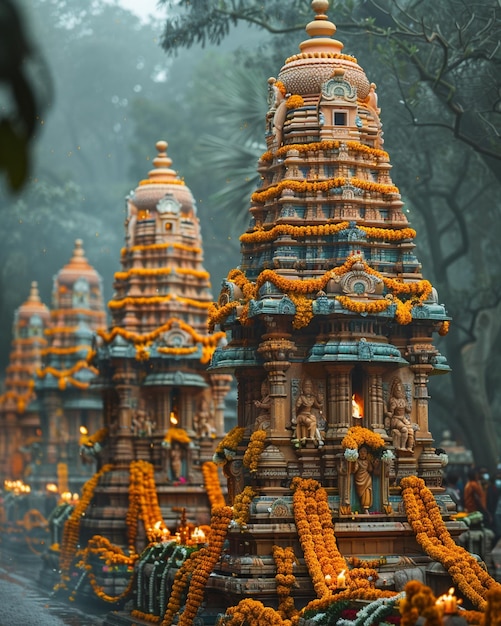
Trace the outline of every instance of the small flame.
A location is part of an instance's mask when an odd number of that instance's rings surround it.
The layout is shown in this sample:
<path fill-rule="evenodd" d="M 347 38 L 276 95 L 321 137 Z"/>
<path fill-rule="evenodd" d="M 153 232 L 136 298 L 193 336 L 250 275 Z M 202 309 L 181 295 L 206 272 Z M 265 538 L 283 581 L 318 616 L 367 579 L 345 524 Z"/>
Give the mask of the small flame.
<path fill-rule="evenodd" d="M 174 412 L 172 411 L 170 414 L 170 422 L 172 425 L 176 425 L 178 424 L 178 420 Z"/>
<path fill-rule="evenodd" d="M 88 434 L 88 430 L 85 426 L 81 425 L 79 429 L 81 435 L 86 435 Z"/>
<path fill-rule="evenodd" d="M 361 403 L 357 400 L 356 394 L 352 394 L 352 417 L 356 419 L 362 419 L 363 417 L 362 411 L 362 407 Z"/>

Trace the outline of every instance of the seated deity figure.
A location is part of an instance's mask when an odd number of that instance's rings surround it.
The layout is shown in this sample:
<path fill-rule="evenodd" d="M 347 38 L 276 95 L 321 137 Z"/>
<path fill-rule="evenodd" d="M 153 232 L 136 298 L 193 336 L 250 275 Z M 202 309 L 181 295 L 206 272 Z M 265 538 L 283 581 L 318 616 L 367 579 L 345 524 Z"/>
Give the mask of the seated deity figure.
<path fill-rule="evenodd" d="M 323 442 L 317 423 L 317 416 L 314 409 L 322 411 L 323 407 L 323 399 L 321 395 L 314 392 L 314 388 L 311 379 L 305 378 L 302 383 L 302 391 L 296 401 L 296 438 L 300 441 L 308 439 L 314 441 L 317 445 L 322 446 Z"/>
<path fill-rule="evenodd" d="M 411 409 L 407 400 L 404 387 L 400 379 L 396 376 L 392 381 L 386 416 L 385 426 L 390 429 L 395 449 L 402 450 L 412 451 L 414 447 L 414 428 L 409 418 Z"/>
<path fill-rule="evenodd" d="M 259 409 L 259 413 L 256 418 L 255 423 L 254 430 L 266 430 L 270 428 L 271 424 L 271 419 L 270 415 L 271 403 L 270 388 L 268 379 L 266 377 L 261 384 L 261 398 L 258 400 L 254 400 L 254 405 Z"/>

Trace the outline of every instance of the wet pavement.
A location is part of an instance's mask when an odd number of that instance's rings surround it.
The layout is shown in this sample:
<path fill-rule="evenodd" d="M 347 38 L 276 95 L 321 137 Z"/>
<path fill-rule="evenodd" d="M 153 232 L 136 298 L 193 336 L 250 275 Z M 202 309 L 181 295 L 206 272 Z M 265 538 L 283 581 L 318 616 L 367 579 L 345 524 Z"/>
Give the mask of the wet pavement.
<path fill-rule="evenodd" d="M 3 553 L 0 557 L 0 626 L 102 626 L 105 614 L 99 615 L 91 611 L 87 613 L 80 607 L 64 604 L 50 597 L 50 593 L 41 588 L 37 582 L 40 569 L 40 562 L 36 558 L 24 557 L 12 557 Z"/>

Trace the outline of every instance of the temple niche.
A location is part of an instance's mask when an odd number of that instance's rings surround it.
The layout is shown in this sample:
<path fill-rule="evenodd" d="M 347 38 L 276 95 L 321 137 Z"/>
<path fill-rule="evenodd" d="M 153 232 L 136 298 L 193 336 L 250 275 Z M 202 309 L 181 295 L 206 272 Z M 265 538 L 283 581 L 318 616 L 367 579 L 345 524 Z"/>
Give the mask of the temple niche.
<path fill-rule="evenodd" d="M 29 481 L 32 473 L 41 459 L 42 449 L 39 410 L 34 387 L 34 376 L 37 369 L 41 366 L 43 355 L 48 343 L 45 331 L 50 325 L 50 313 L 46 305 L 41 301 L 37 283 L 33 281 L 28 299 L 17 309 L 14 315 L 12 335 L 12 345 L 6 372 L 5 391 L 0 397 L 0 435 L 1 481 Z"/>
<path fill-rule="evenodd" d="M 98 371 L 88 362 L 91 355 L 94 333 L 105 328 L 105 315 L 102 291 L 102 280 L 99 274 L 87 260 L 81 240 L 77 238 L 71 260 L 54 276 L 50 320 L 50 325 L 45 331 L 47 346 L 43 351 L 42 363 L 35 373 L 35 388 L 40 415 L 42 456 L 34 469 L 30 481 L 37 489 L 44 490 L 47 483 L 55 483 L 60 493 L 67 492 L 78 493 L 84 483 L 92 476 L 96 469 L 96 459 L 81 454 L 81 446 L 88 433 L 96 432 L 102 425 L 102 400 L 99 392 L 91 385 Z"/>

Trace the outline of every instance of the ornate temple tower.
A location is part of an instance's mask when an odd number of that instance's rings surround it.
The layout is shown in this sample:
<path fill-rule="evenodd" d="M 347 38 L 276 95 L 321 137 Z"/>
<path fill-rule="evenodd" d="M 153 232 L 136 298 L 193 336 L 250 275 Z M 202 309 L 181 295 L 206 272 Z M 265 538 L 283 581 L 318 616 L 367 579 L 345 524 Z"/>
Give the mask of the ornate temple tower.
<path fill-rule="evenodd" d="M 385 151 L 376 92 L 354 57 L 344 54 L 342 44 L 333 38 L 336 28 L 325 14 L 329 2 L 314 0 L 315 19 L 305 27 L 309 37 L 269 83 L 269 110 L 266 117 L 267 150 L 260 159 L 261 187 L 251 196 L 251 225 L 241 237 L 242 255 L 240 268 L 229 273 L 211 317 L 211 325 L 227 332 L 228 343 L 215 351 L 210 371 L 234 371 L 238 382 L 238 423 L 246 431 L 235 456 L 227 461 L 230 495 L 252 486 L 253 496 L 246 531 L 230 530 L 230 553 L 208 584 L 226 593 L 229 605 L 246 596 L 275 597 L 272 556 L 272 545 L 296 545 L 295 554 L 301 553 L 293 523 L 291 483 L 296 476 L 313 478 L 327 489 L 340 549 L 345 556 L 385 555 L 399 562 L 399 555 L 422 554 L 404 515 L 399 483 L 403 477 L 418 475 L 435 494 L 441 491 L 441 460 L 435 450 L 428 424 L 428 376 L 450 369 L 433 344 L 432 334 L 448 332 L 448 316 L 430 283 L 421 276 L 421 266 L 414 253 L 414 230 L 409 227 L 399 191 L 391 179 L 389 154 Z M 299 596 L 311 597 L 311 581 L 298 570 Z"/>
<path fill-rule="evenodd" d="M 90 386 L 98 371 L 87 362 L 92 349 L 93 336 L 97 330 L 105 328 L 105 314 L 102 293 L 102 279 L 86 259 L 81 240 L 76 240 L 72 258 L 54 277 L 50 328 L 44 331 L 49 343 L 43 354 L 43 365 L 37 372 L 35 387 L 40 406 L 40 415 L 44 452 L 43 461 L 34 479 L 42 490 L 46 482 L 59 482 L 61 487 L 68 481 L 66 490 L 77 491 L 95 470 L 93 463 L 85 464 L 80 455 L 81 428 L 91 432 L 99 428 L 102 422 L 102 401 L 99 392 Z"/>
<path fill-rule="evenodd" d="M 39 295 L 37 283 L 33 282 L 28 300 L 16 310 L 14 317 L 12 347 L 6 372 L 5 391 L 0 397 L 0 457 L 2 461 L 2 479 L 18 480 L 24 476 L 26 461 L 36 462 L 37 458 L 25 459 L 25 454 L 37 456 L 40 450 L 40 423 L 34 388 L 34 374 L 41 364 L 42 355 L 47 344 L 44 334 L 50 323 L 50 316 L 48 308 L 42 302 Z"/>
<path fill-rule="evenodd" d="M 100 483 L 95 492 L 95 503 L 81 527 L 90 534 L 102 533 L 118 545 L 127 545 L 126 517 L 128 504 L 129 467 L 132 461 L 144 460 L 154 465 L 158 497 L 164 519 L 171 530 L 175 529 L 183 507 L 190 522 L 206 523 L 210 517 L 209 503 L 203 484 L 201 465 L 212 458 L 216 444 L 224 434 L 224 399 L 230 387 L 231 376 L 217 372 L 207 373 L 207 365 L 213 352 L 224 333 L 208 334 L 207 321 L 212 298 L 208 271 L 204 270 L 201 232 L 194 199 L 190 190 L 171 167 L 172 160 L 166 155 L 167 143 L 159 140 L 154 167 L 127 199 L 128 215 L 125 224 L 125 245 L 121 254 L 122 269 L 115 274 L 115 295 L 108 305 L 113 319 L 109 332 L 99 332 L 96 363 L 99 370 L 98 386 L 102 389 L 104 401 L 104 425 L 108 430 L 108 438 L 101 454 L 103 462 L 113 464 L 113 470 L 106 475 L 106 485 Z M 113 520 L 107 515 L 110 503 L 115 512 Z"/>

